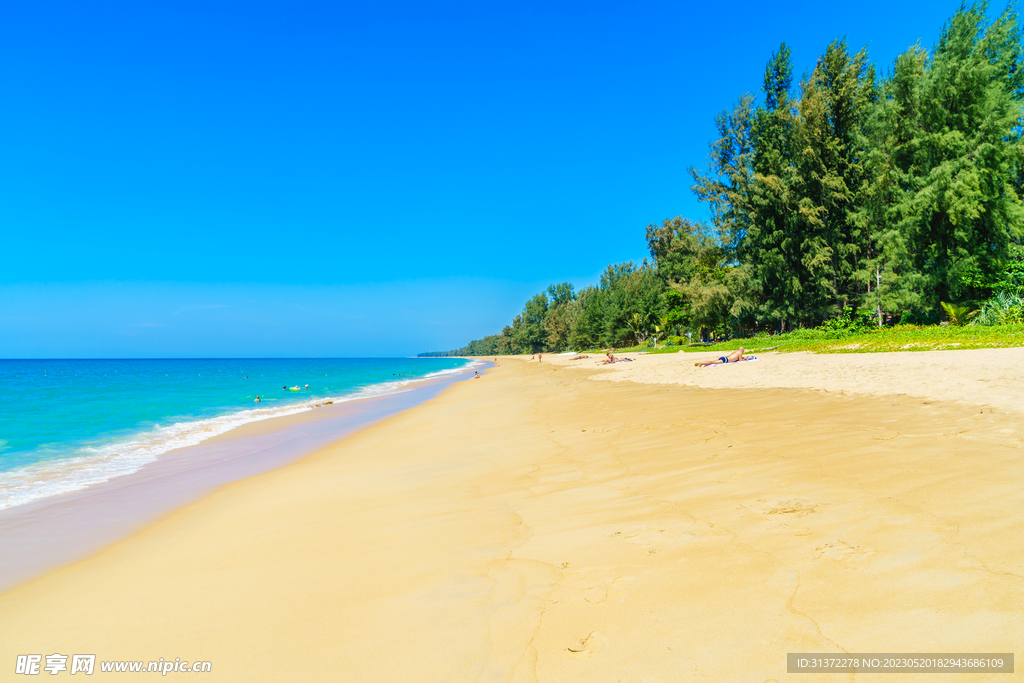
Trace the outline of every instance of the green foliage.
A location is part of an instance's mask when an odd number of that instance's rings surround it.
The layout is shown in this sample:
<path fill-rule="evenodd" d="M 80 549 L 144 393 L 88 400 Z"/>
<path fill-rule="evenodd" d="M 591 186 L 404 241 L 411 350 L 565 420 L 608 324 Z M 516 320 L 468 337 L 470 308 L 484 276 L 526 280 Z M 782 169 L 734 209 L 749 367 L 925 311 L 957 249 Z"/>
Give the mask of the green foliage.
<path fill-rule="evenodd" d="M 789 50 L 784 44 L 770 59 L 765 73 L 763 105 L 756 106 L 748 96 L 716 120 L 719 137 L 711 143 L 710 168 L 705 172 L 692 171 L 696 195 L 708 204 L 728 260 L 737 263 L 750 304 L 739 306 L 760 327 L 787 329 L 833 318 L 844 306 L 908 314 L 917 319 L 933 319 L 941 299 L 976 298 L 1000 279 L 1024 226 L 1024 207 L 1019 194 L 1024 184 L 1021 101 L 1024 96 L 1020 35 L 1012 6 L 990 24 L 985 22 L 983 4 L 962 8 L 948 21 L 932 53 L 916 46 L 898 57 L 889 78 L 879 83 L 864 50 L 852 54 L 842 40 L 830 44 L 794 94 Z"/>
<path fill-rule="evenodd" d="M 1012 291 L 1024 287 L 1024 245 L 1017 243 L 1010 243 L 1008 251 L 1008 258 L 1002 263 L 999 271 L 993 276 L 987 275 L 976 266 L 972 265 L 965 267 L 961 275 L 961 285 L 976 291 L 988 291 L 993 292 L 1005 290 Z"/>
<path fill-rule="evenodd" d="M 917 47 L 900 57 L 886 94 L 891 104 L 885 117 L 892 131 L 887 144 L 892 174 L 899 192 L 886 214 L 899 233 L 904 271 L 915 273 L 923 307 L 932 309 L 941 300 L 978 297 L 978 280 L 993 280 L 1007 257 L 1010 239 L 1021 234 L 1024 211 L 1014 180 L 1019 174 L 1022 152 L 1020 132 L 1021 114 L 1020 38 L 1015 12 L 1010 8 L 991 24 L 985 24 L 983 4 L 960 9 L 946 25 L 931 55 Z"/>
<path fill-rule="evenodd" d="M 980 325 L 1017 325 L 1024 324 L 1024 288 L 1015 291 L 1005 290 L 999 291 L 991 298 L 983 303 L 973 323 Z"/>
<path fill-rule="evenodd" d="M 971 310 L 970 306 L 961 305 L 957 305 L 945 302 L 939 302 L 946 314 L 948 323 L 955 326 L 961 326 L 966 324 L 980 312 L 977 310 Z"/>
<path fill-rule="evenodd" d="M 779 335 L 738 338 L 712 345 L 696 345 L 653 350 L 648 353 L 675 353 L 681 351 L 721 352 L 735 350 L 741 346 L 755 354 L 770 352 L 861 353 L 886 352 L 907 352 L 952 349 L 1024 347 L 1024 324 L 985 327 L 975 325 L 961 326 L 931 326 L 901 325 L 839 336 L 810 329 L 802 329 Z"/>
<path fill-rule="evenodd" d="M 835 335 L 849 334 L 870 331 L 877 327 L 877 322 L 868 314 L 862 313 L 854 315 L 852 308 L 846 306 L 840 315 L 825 321 L 815 329 L 816 331 Z"/>
<path fill-rule="evenodd" d="M 513 319 L 512 330 L 512 345 L 517 352 L 533 354 L 547 350 L 547 332 L 545 324 L 549 307 L 548 297 L 543 293 L 536 295 L 526 302 L 522 313 Z"/>
<path fill-rule="evenodd" d="M 720 242 L 709 233 L 707 226 L 678 217 L 659 226 L 650 223 L 647 229 L 647 241 L 650 252 L 655 261 L 657 274 L 668 287 L 663 296 L 663 306 L 666 310 L 662 326 L 666 329 L 682 326 L 694 330 L 699 338 L 705 332 L 724 328 L 743 307 L 743 272 L 727 263 L 726 251 Z"/>
<path fill-rule="evenodd" d="M 900 55 L 881 80 L 865 49 L 852 51 L 842 39 L 827 45 L 812 69 L 795 84 L 790 50 L 785 43 L 767 60 L 760 103 L 745 94 L 717 117 L 706 169 L 690 168 L 693 192 L 710 210 L 710 226 L 681 217 L 646 226 L 651 262 L 608 265 L 598 284 L 577 292 L 566 282 L 533 297 L 503 333 L 473 342 L 464 349 L 511 353 L 633 345 L 691 334 L 695 339 L 777 331 L 817 340 L 870 333 L 881 323 L 938 324 L 942 311 L 955 328 L 970 320 L 980 326 L 1005 325 L 1020 320 L 1020 294 L 1024 285 L 1024 53 L 1014 4 L 988 22 L 985 3 L 956 10 L 930 51 L 917 44 Z M 948 301 L 983 302 L 975 316 L 967 305 L 951 306 Z"/>

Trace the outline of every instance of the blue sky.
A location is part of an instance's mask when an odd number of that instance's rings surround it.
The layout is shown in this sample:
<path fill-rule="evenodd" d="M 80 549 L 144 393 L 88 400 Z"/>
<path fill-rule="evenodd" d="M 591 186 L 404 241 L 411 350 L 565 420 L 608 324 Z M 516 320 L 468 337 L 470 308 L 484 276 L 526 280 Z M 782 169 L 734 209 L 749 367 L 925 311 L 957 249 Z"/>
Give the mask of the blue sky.
<path fill-rule="evenodd" d="M 881 70 L 917 40 L 929 47 L 960 2 L 762 3 L 626 3 L 58 2 L 6 2 L 0 29 L 0 65 L 5 103 L 0 111 L 0 212 L 5 258 L 0 273 L 0 357 L 379 356 L 452 348 L 501 328 L 529 296 L 554 281 L 591 285 L 607 263 L 643 259 L 645 224 L 680 214 L 701 219 L 705 212 L 690 193 L 687 167 L 704 164 L 715 115 L 745 92 L 758 92 L 766 60 L 783 40 L 792 46 L 797 72 L 808 70 L 829 41 L 844 36 L 854 49 L 866 45 Z"/>

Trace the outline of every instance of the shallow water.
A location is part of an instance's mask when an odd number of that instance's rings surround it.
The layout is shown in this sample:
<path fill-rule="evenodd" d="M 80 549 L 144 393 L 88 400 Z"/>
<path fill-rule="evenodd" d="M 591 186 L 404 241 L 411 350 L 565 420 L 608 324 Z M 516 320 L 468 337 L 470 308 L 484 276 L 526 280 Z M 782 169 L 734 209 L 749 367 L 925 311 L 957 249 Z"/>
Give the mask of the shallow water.
<path fill-rule="evenodd" d="M 25 504 L 34 500 L 73 491 L 133 473 L 162 454 L 199 443 L 247 423 L 309 410 L 311 406 L 331 399 L 335 403 L 401 391 L 413 381 L 455 372 L 467 362 L 459 358 L 409 359 L 173 359 L 87 360 L 0 360 L 0 510 Z"/>
<path fill-rule="evenodd" d="M 391 415 L 428 400 L 455 382 L 473 376 L 469 367 L 414 381 L 387 393 L 363 397 L 250 424 L 198 444 L 169 451 L 140 466 L 136 471 L 72 491 L 41 498 L 0 511 L 0 592 L 62 564 L 77 560 L 125 536 L 172 510 L 197 499 L 221 485 L 280 467 Z"/>

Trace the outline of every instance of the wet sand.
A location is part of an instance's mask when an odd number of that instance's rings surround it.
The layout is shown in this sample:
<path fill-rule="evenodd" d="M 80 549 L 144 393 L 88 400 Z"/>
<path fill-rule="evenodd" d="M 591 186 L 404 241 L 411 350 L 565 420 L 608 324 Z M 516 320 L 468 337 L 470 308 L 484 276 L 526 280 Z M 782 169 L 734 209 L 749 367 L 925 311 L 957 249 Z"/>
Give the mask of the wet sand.
<path fill-rule="evenodd" d="M 375 422 L 434 397 L 452 383 L 468 378 L 469 371 L 411 383 L 398 392 L 338 401 L 318 408 L 244 424 L 193 446 L 171 450 L 131 474 L 116 477 L 79 490 L 42 498 L 0 512 L 0 593 L 47 570 L 87 556 L 225 484 L 282 467 Z"/>
<path fill-rule="evenodd" d="M 786 652 L 1012 652 L 1024 638 L 1024 463 L 1020 414 L 1004 408 L 883 393 L 871 395 L 774 388 L 709 389 L 680 384 L 593 381 L 607 371 L 554 364 L 503 359 L 481 379 L 459 383 L 437 397 L 281 469 L 228 485 L 99 553 L 0 595 L 0 662 L 13 663 L 17 654 L 94 653 L 99 660 L 209 659 L 213 668 L 204 681 L 729 681 L 810 680 L 786 673 Z M 1017 675 L 946 675 L 944 681 L 1012 680 Z M 871 681 L 926 680 L 919 675 L 873 674 Z M 851 675 L 813 675 L 814 680 L 849 681 Z"/>

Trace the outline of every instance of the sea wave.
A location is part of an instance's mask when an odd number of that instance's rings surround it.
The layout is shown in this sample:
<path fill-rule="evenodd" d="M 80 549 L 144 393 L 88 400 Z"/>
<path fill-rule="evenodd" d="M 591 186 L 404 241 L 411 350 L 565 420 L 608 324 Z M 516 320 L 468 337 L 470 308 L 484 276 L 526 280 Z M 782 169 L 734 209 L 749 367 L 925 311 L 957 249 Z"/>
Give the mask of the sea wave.
<path fill-rule="evenodd" d="M 481 364 L 473 360 L 462 367 L 433 372 L 418 377 L 369 385 L 351 393 L 336 397 L 324 397 L 281 406 L 249 409 L 217 417 L 176 423 L 158 427 L 130 438 L 96 447 L 79 448 L 80 455 L 35 463 L 31 465 L 0 472 L 0 510 L 25 504 L 38 499 L 78 490 L 132 473 L 171 450 L 192 446 L 246 424 L 299 413 L 322 406 L 408 391 L 411 384 L 464 372 Z"/>

